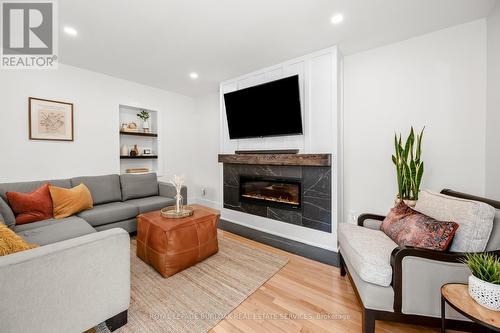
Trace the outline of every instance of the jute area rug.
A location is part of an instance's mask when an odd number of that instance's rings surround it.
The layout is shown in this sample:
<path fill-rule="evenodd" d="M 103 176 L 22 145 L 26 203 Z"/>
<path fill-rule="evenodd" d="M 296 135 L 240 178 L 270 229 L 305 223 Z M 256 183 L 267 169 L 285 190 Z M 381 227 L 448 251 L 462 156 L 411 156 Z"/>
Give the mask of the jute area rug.
<path fill-rule="evenodd" d="M 219 252 L 200 263 L 167 279 L 164 278 L 152 268 L 136 256 L 136 242 L 134 238 L 131 242 L 131 304 L 128 314 L 128 324 L 117 331 L 121 333 L 138 332 L 162 332 L 203 333 L 209 331 L 213 327 L 283 267 L 288 262 L 287 258 L 275 254 L 251 247 L 229 238 L 224 238 L 223 234 L 219 232 Z M 107 328 L 103 324 L 96 327 L 96 332 L 106 332 Z"/>

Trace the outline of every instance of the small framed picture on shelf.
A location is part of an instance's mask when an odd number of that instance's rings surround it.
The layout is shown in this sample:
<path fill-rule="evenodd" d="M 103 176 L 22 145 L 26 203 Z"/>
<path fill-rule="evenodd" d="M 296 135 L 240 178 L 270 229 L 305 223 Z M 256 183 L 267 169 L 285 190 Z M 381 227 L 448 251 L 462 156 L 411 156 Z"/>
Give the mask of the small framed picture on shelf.
<path fill-rule="evenodd" d="M 29 97 L 29 116 L 29 139 L 32 140 L 74 141 L 74 135 L 73 104 L 71 103 Z"/>
<path fill-rule="evenodd" d="M 150 148 L 146 148 L 144 149 L 143 150 L 143 155 L 150 155 L 152 154 L 152 150 Z"/>

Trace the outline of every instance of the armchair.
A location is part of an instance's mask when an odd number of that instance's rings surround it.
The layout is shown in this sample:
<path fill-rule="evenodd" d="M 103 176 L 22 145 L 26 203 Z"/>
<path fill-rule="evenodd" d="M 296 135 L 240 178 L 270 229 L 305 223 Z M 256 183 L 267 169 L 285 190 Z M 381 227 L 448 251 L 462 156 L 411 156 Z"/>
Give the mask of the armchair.
<path fill-rule="evenodd" d="M 376 320 L 400 322 L 437 327 L 441 326 L 440 313 L 440 288 L 443 284 L 451 282 L 467 282 L 469 271 L 461 261 L 466 253 L 458 252 L 442 252 L 410 247 L 400 247 L 379 230 L 384 216 L 372 214 L 359 215 L 358 226 L 345 224 L 339 225 L 339 252 L 341 276 L 348 275 L 362 308 L 362 333 L 374 333 Z M 445 189 L 440 193 L 453 198 L 457 198 L 485 203 L 496 208 L 496 214 L 491 233 L 485 251 L 500 255 L 500 202 Z M 447 308 L 447 328 L 460 330 L 477 331 L 478 327 L 450 308 Z M 372 258 L 364 262 L 360 260 L 362 246 L 356 246 L 356 242 L 367 243 L 366 238 L 373 239 L 366 245 Z M 368 278 L 370 274 L 374 275 L 379 274 L 379 279 L 375 281 Z M 376 267 L 368 267 L 375 262 Z M 360 237 L 366 239 L 355 240 Z M 385 275 L 386 279 L 380 278 Z"/>

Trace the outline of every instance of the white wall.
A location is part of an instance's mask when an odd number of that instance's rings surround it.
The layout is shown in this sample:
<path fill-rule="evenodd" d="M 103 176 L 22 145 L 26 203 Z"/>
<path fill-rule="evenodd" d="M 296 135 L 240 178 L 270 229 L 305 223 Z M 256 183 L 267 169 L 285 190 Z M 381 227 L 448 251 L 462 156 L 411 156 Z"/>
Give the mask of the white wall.
<path fill-rule="evenodd" d="M 488 44 L 487 48 L 488 70 L 488 88 L 486 142 L 486 192 L 487 196 L 500 201 L 500 0 L 497 5 L 490 15 L 487 20 L 487 34 Z"/>
<path fill-rule="evenodd" d="M 220 208 L 222 200 L 220 190 L 220 166 L 218 162 L 219 142 L 219 93 L 215 93 L 196 98 L 196 120 L 198 147 L 196 158 L 191 161 L 196 164 L 197 171 L 194 176 L 194 180 L 196 184 L 193 190 L 193 195 L 199 203 L 215 208 Z M 205 197 L 200 193 L 204 187 L 206 191 Z"/>
<path fill-rule="evenodd" d="M 411 124 L 418 129 L 427 126 L 423 142 L 423 157 L 425 164 L 423 187 L 438 191 L 445 187 L 481 195 L 485 192 L 486 65 L 486 21 L 483 19 L 354 55 L 345 57 L 345 106 L 344 110 L 345 146 L 344 173 L 345 215 L 352 211 L 358 214 L 364 212 L 386 213 L 393 202 L 397 190 L 394 167 L 391 161 L 394 132 L 407 133 Z"/>
<path fill-rule="evenodd" d="M 0 125 L 0 182 L 7 182 L 114 173 L 119 173 L 119 104 L 141 107 L 160 111 L 162 121 L 160 132 L 162 142 L 163 166 L 163 173 L 166 179 L 174 173 L 185 173 L 189 184 L 193 188 L 197 166 L 192 161 L 197 149 L 195 122 L 195 101 L 191 98 L 70 66 L 60 65 L 58 70 L 23 70 L 1 71 L 0 76 Z M 29 141 L 28 136 L 28 100 L 29 96 L 74 103 L 75 142 Z"/>

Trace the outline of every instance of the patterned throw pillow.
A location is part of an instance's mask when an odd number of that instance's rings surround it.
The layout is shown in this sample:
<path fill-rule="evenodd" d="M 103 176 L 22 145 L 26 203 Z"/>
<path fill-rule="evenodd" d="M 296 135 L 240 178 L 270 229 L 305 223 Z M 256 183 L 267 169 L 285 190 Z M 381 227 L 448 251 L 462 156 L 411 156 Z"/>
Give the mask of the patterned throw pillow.
<path fill-rule="evenodd" d="M 459 224 L 452 222 L 448 222 L 438 221 L 430 217 L 416 211 L 407 206 L 404 202 L 400 202 L 396 207 L 392 208 L 390 212 L 381 225 L 381 230 L 395 242 L 400 246 L 410 246 L 427 249 L 441 251 L 446 251 L 451 243 Z"/>

